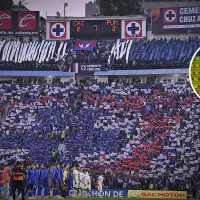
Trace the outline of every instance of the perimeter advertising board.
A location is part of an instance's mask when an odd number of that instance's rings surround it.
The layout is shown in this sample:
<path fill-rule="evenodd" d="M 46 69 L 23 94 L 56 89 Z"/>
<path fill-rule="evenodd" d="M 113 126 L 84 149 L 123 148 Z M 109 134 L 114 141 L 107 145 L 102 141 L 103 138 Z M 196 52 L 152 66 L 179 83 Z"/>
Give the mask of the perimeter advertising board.
<path fill-rule="evenodd" d="M 187 197 L 187 192 L 185 191 L 157 191 L 151 190 L 153 191 L 147 190 L 128 190 L 128 197 L 137 198 L 155 198 L 153 199 L 157 198 L 170 199 L 186 199 Z"/>
<path fill-rule="evenodd" d="M 123 189 L 119 190 L 121 189 L 103 189 L 101 192 L 101 196 L 104 197 L 127 197 L 127 191 Z M 92 189 L 90 193 L 91 196 L 94 197 L 98 197 L 99 195 L 99 193 L 97 189 Z M 70 190 L 69 192 L 69 196 L 73 196 L 73 190 Z"/>

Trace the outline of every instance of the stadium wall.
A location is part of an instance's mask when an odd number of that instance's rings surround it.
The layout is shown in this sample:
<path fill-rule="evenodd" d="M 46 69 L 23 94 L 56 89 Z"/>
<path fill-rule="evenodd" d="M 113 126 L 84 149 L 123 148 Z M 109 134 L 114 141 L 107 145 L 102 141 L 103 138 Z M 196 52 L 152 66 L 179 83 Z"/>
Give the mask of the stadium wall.
<path fill-rule="evenodd" d="M 108 76 L 95 76 L 95 80 L 97 80 L 99 82 L 108 82 Z"/>
<path fill-rule="evenodd" d="M 91 74 L 76 74 L 76 81 L 79 82 L 83 80 L 87 81 L 92 80 L 94 80 L 95 77 Z"/>
<path fill-rule="evenodd" d="M 127 82 L 131 82 L 133 78 L 139 79 L 141 82 L 142 83 L 146 83 L 147 77 L 150 76 L 156 76 L 156 82 L 162 82 L 162 83 L 169 80 L 173 80 L 176 82 L 180 80 L 178 79 L 184 79 L 184 81 L 187 77 L 187 74 L 176 74 L 156 75 L 150 74 L 152 75 L 132 75 L 126 76 L 118 75 L 112 76 L 116 81 L 117 80 L 121 81 L 120 82 L 124 81 Z M 60 82 L 65 83 L 63 82 L 67 82 L 71 80 L 79 82 L 81 81 L 96 80 L 99 82 L 108 82 L 111 77 L 111 76 L 107 75 L 94 75 L 84 74 L 79 75 L 77 73 L 75 78 L 75 76 L 66 76 L 60 77 Z M 0 76 L 0 82 L 5 81 L 9 81 L 11 82 L 16 81 L 17 77 L 15 76 Z M 43 79 L 48 83 L 52 82 L 53 78 L 58 78 L 55 76 L 43 76 Z M 22 76 L 22 78 L 27 78 L 30 76 Z"/>
<path fill-rule="evenodd" d="M 67 77 L 61 77 L 60 80 L 62 83 L 67 82 L 71 80 L 75 81 L 75 76 L 71 76 Z"/>
<path fill-rule="evenodd" d="M 170 74 L 172 75 L 167 75 L 155 76 L 157 77 L 157 81 L 160 82 L 164 82 L 164 80 L 174 80 L 176 82 L 180 79 L 186 79 L 186 74 Z"/>
<path fill-rule="evenodd" d="M 131 82 L 133 78 L 139 79 L 140 81 L 140 83 L 146 83 L 146 81 L 149 76 L 151 77 L 155 76 L 156 78 L 156 82 L 160 83 L 161 82 L 163 83 L 167 81 L 172 81 L 172 80 L 176 82 L 182 79 L 183 80 L 185 80 L 187 76 L 186 74 L 172 74 L 160 75 L 154 74 L 156 75 L 150 74 L 152 75 L 136 75 L 124 76 L 118 75 L 112 76 L 115 80 L 119 80 L 121 82 Z M 95 78 L 98 82 L 108 82 L 110 77 L 109 75 L 105 76 L 106 75 L 96 75 Z"/>
<path fill-rule="evenodd" d="M 11 81 L 14 82 L 12 81 L 16 81 L 17 78 L 15 77 L 10 77 L 0 76 L 0 84 L 2 82 Z"/>

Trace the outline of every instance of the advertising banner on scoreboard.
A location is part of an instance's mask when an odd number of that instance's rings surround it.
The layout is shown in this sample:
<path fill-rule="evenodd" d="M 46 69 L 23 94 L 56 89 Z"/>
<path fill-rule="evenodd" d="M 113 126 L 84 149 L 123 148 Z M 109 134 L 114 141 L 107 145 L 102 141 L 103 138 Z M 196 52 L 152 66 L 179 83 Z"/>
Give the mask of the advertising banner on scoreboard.
<path fill-rule="evenodd" d="M 137 198 L 155 198 L 172 199 L 186 199 L 187 197 L 187 192 L 185 191 L 164 191 L 148 190 L 128 190 L 128 197 Z"/>
<path fill-rule="evenodd" d="M 161 33 L 165 34 L 174 33 L 196 33 L 200 31 L 200 7 L 177 7 L 173 8 L 158 8 L 152 9 L 152 33 Z"/>
<path fill-rule="evenodd" d="M 39 22 L 40 18 L 39 13 L 38 11 L 0 11 L 0 35 L 33 35 L 31 36 L 38 35 L 39 33 Z"/>

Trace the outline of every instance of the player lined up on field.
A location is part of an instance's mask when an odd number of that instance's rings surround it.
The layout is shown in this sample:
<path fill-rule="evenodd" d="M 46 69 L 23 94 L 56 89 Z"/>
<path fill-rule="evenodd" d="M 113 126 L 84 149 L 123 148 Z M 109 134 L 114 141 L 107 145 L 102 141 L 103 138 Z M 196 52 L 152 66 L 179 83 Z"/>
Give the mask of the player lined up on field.
<path fill-rule="evenodd" d="M 6 192 L 10 190 L 10 196 L 13 196 L 13 200 L 15 197 L 16 189 L 18 189 L 18 196 L 21 195 L 23 200 L 25 195 L 28 195 L 29 198 L 34 198 L 36 197 L 41 198 L 41 196 L 48 197 L 46 196 L 52 195 L 56 198 L 60 196 L 64 197 L 68 197 L 72 196 L 77 197 L 89 197 L 91 189 L 91 180 L 90 173 L 88 169 L 82 168 L 78 165 L 74 166 L 66 166 L 58 164 L 55 166 L 44 166 L 44 164 L 40 165 L 36 163 L 29 166 L 24 166 L 24 164 L 18 161 L 14 165 L 5 167 L 5 171 L 4 175 L 7 177 L 5 182 L 4 180 L 5 178 L 3 175 L 3 184 L 7 187 L 3 187 L 6 189 L 5 193 L 5 200 L 9 199 L 9 192 Z M 97 180 L 98 190 L 99 197 L 101 197 L 102 189 L 103 187 L 104 175 L 100 175 Z M 20 180 L 20 185 L 18 184 Z"/>

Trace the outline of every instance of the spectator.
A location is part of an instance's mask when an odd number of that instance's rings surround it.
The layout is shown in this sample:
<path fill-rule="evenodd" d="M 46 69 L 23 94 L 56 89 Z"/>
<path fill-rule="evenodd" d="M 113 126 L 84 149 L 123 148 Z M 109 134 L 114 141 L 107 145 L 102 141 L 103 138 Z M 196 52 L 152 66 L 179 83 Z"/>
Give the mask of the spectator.
<path fill-rule="evenodd" d="M 10 193 L 9 195 L 10 190 L 9 186 L 10 182 L 10 173 L 9 175 L 10 169 L 10 163 L 8 163 L 8 165 L 4 168 L 3 172 L 2 181 L 4 193 L 3 194 L 3 199 L 5 200 L 9 200 L 9 199 Z"/>
<path fill-rule="evenodd" d="M 115 41 L 101 40 L 97 41 L 97 45 L 93 51 L 76 51 L 73 49 L 75 41 L 72 40 L 66 43 L 59 41 L 44 41 L 40 36 L 40 40 L 32 43 L 31 37 L 29 42 L 25 42 L 22 38 L 18 41 L 8 41 L 4 40 L 0 42 L 0 70 L 4 70 L 35 71 L 33 70 L 42 71 L 58 71 L 58 70 L 66 72 L 71 68 L 73 63 L 89 64 L 87 63 L 103 65 L 101 70 L 124 70 L 145 69 L 184 68 L 188 68 L 191 58 L 199 46 L 199 37 L 184 39 L 157 39 L 147 40 L 147 38 L 143 38 L 132 43 L 128 59 L 125 55 L 121 46 L 114 42 Z M 43 34 L 45 29 L 45 20 L 41 20 L 41 28 L 40 33 Z M 115 51 L 120 54 L 120 56 L 112 50 L 114 45 L 120 51 Z M 12 49 L 7 47 L 12 46 L 16 47 L 17 51 L 11 53 Z M 25 48 L 28 44 L 28 52 L 24 51 L 24 53 L 21 48 Z M 18 56 L 18 52 L 23 52 L 24 55 Z M 41 47 L 43 47 L 40 52 L 36 50 Z M 154 82 L 154 78 L 146 81 Z M 125 41 L 119 40 L 120 44 Z"/>

